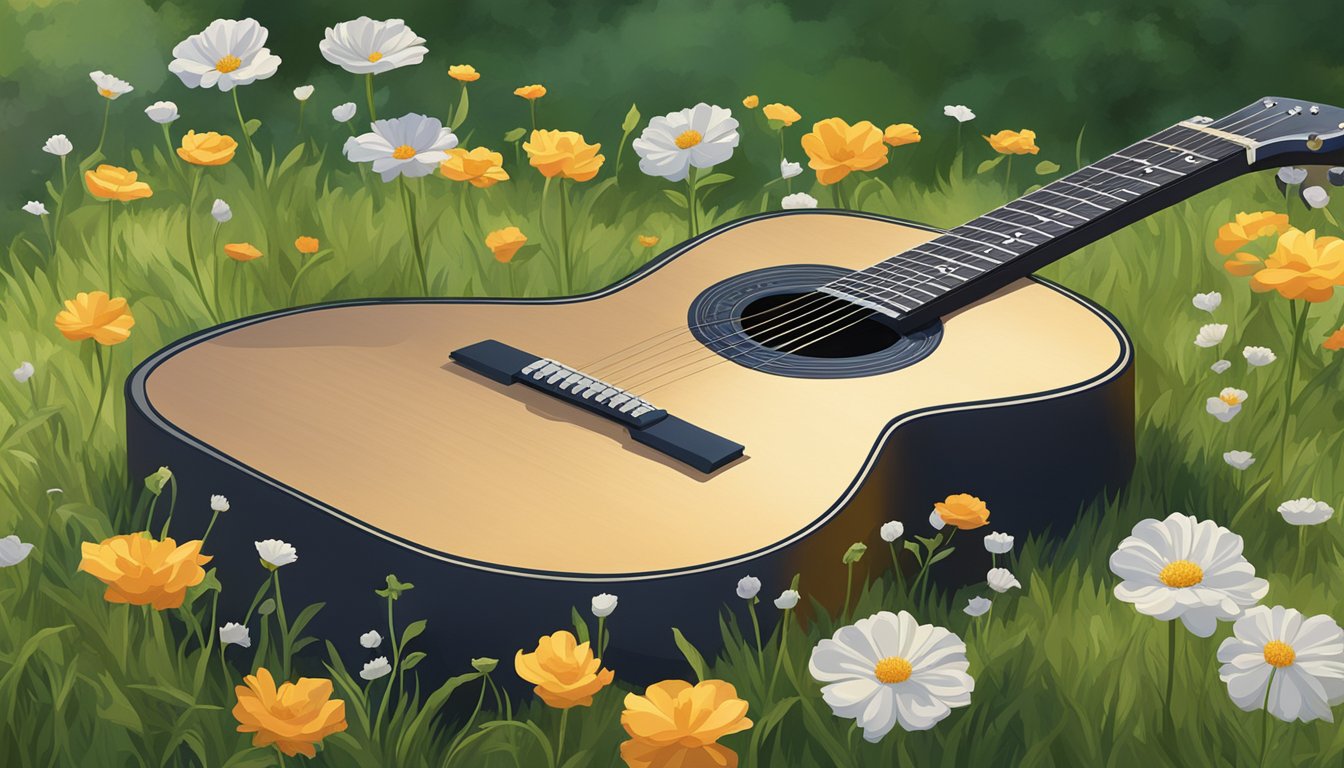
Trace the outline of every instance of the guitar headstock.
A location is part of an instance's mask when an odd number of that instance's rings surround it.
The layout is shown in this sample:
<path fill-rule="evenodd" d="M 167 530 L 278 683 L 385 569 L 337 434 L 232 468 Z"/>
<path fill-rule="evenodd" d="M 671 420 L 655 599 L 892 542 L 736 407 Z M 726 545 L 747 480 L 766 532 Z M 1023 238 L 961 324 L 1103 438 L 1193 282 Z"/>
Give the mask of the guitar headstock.
<path fill-rule="evenodd" d="M 1247 147 L 1249 160 L 1255 167 L 1274 167 L 1288 165 L 1319 165 L 1344 163 L 1344 108 L 1306 100 L 1277 97 L 1266 97 L 1221 119 L 1195 118 L 1190 121 L 1243 140 L 1236 142 Z"/>

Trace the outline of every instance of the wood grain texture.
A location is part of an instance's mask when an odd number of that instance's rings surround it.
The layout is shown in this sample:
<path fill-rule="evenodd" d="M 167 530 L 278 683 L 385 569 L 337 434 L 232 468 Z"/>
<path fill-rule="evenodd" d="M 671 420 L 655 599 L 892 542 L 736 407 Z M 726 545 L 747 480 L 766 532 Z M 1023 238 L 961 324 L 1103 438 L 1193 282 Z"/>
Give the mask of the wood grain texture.
<path fill-rule="evenodd" d="M 146 398 L 167 421 L 225 455 L 384 531 L 451 555 L 500 565 L 574 573 L 631 573 L 690 567 L 766 548 L 807 526 L 845 494 L 886 424 L 902 413 L 929 406 L 1025 395 L 1075 384 L 1104 372 L 1121 352 L 1116 336 L 1090 309 L 1043 285 L 1023 280 L 945 319 L 944 341 L 931 357 L 909 369 L 858 379 L 798 379 L 762 374 L 725 361 L 651 393 L 654 404 L 746 446 L 746 457 L 706 477 L 632 441 L 623 428 L 522 386 L 500 387 L 449 362 L 451 350 L 488 337 L 578 366 L 686 323 L 687 306 L 703 289 L 733 274 L 775 265 L 810 262 L 858 269 L 933 237 L 935 233 L 880 220 L 814 213 L 755 220 L 712 237 L 638 281 L 596 299 L 557 303 L 416 303 L 329 307 L 270 319 L 197 343 L 163 362 L 146 379 Z"/>

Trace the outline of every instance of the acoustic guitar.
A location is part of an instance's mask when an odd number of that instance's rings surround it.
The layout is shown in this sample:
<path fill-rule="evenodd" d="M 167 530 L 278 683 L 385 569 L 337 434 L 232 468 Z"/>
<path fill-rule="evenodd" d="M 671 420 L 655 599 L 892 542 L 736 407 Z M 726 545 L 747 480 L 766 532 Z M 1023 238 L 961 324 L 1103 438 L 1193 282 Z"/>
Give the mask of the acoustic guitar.
<path fill-rule="evenodd" d="M 1133 349 L 1117 320 L 1068 289 L 1030 276 L 1034 270 L 1161 208 L 1250 170 L 1283 165 L 1339 163 L 1344 155 L 1344 110 L 1301 100 L 1268 97 L 1218 120 L 1194 116 L 948 231 L 868 214 L 826 210 L 777 212 L 733 221 L 682 244 L 615 285 L 587 295 L 550 299 L 393 299 L 300 307 L 234 321 L 184 338 L 143 361 L 127 383 L 129 468 L 137 478 L 166 463 L 180 480 L 179 538 L 205 529 L 209 493 L 225 493 L 233 503 L 212 534 L 211 548 L 226 586 L 261 581 L 252 541 L 279 537 L 296 545 L 300 560 L 285 570 L 288 602 L 326 601 L 312 630 L 350 653 L 359 633 L 382 623 L 381 599 L 372 594 L 389 572 L 418 586 L 399 603 L 399 616 L 429 618 L 425 645 L 444 670 L 460 670 L 472 655 L 504 656 L 563 626 L 600 591 L 619 596 L 606 661 L 628 679 L 685 674 L 667 628 L 677 626 L 707 653 L 719 647 L 718 615 L 741 576 L 755 575 L 772 598 L 800 573 L 803 592 L 835 608 L 845 578 L 840 556 L 853 541 L 873 542 L 883 521 L 902 519 L 913 533 L 924 529 L 933 502 L 962 491 L 987 499 L 995 528 L 1021 534 L 1065 525 L 1089 498 L 1125 483 L 1133 464 Z M 876 552 L 860 561 L 856 581 L 890 563 Z M 226 591 L 220 621 L 243 614 Z"/>

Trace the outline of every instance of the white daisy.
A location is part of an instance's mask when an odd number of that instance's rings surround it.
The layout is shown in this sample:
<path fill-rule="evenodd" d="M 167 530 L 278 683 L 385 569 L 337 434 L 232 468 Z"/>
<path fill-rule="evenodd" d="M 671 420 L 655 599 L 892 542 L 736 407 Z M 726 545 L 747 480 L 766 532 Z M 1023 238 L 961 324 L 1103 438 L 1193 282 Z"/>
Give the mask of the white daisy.
<path fill-rule="evenodd" d="M 1251 452 L 1238 450 L 1224 452 L 1223 457 L 1226 463 L 1237 470 L 1244 470 L 1250 467 L 1255 462 L 1255 458 Z"/>
<path fill-rule="evenodd" d="M 804 192 L 798 192 L 786 196 L 782 199 L 781 206 L 784 210 L 797 209 L 807 209 L 816 208 L 818 204 L 818 200 L 814 197 Z"/>
<path fill-rule="evenodd" d="M 1233 625 L 1233 635 L 1220 644 L 1217 656 L 1222 665 L 1218 673 L 1235 705 L 1247 712 L 1267 708 L 1270 714 L 1283 721 L 1309 721 L 1319 719 L 1334 723 L 1331 707 L 1344 702 L 1344 631 L 1332 617 L 1325 615 L 1307 617 L 1292 608 L 1257 606 L 1248 610 Z"/>
<path fill-rule="evenodd" d="M 333 119 L 337 122 L 344 123 L 352 119 L 358 109 L 353 102 L 346 102 L 333 108 L 331 112 Z"/>
<path fill-rule="evenodd" d="M 293 89 L 293 94 L 296 99 L 301 102 L 306 102 L 313 94 L 316 88 L 310 84 L 297 87 Z"/>
<path fill-rule="evenodd" d="M 372 125 L 372 132 L 349 138 L 342 149 L 345 156 L 353 162 L 370 162 L 374 172 L 379 173 L 385 183 L 400 176 L 421 177 L 432 174 L 447 157 L 447 150 L 457 147 L 458 138 L 436 118 L 411 113 L 402 117 L 375 121 Z"/>
<path fill-rule="evenodd" d="M 245 85 L 274 76 L 282 60 L 264 47 L 269 32 L 255 20 L 248 18 L 243 20 L 219 19 L 212 22 L 200 33 L 191 36 L 176 45 L 172 51 L 174 58 L 168 68 L 189 88 L 207 88 L 216 87 L 223 92 L 231 91 L 235 86 Z"/>
<path fill-rule="evenodd" d="M 983 615 L 991 608 L 992 601 L 984 597 L 976 596 L 969 599 L 967 605 L 963 610 L 968 616 L 977 617 Z"/>
<path fill-rule="evenodd" d="M 1300 526 L 1321 524 L 1331 518 L 1334 511 L 1332 507 L 1326 503 L 1310 498 L 1305 497 L 1297 499 L 1286 501 L 1279 505 L 1277 510 L 1287 523 Z"/>
<path fill-rule="evenodd" d="M 1198 521 L 1195 517 L 1173 513 L 1164 520 L 1146 519 L 1138 523 L 1110 557 L 1110 570 L 1124 580 L 1113 589 L 1117 598 L 1134 605 L 1140 613 L 1165 621 L 1179 618 L 1192 633 L 1201 637 L 1211 636 L 1219 620 L 1229 621 L 1238 617 L 1244 609 L 1257 603 L 1268 592 L 1268 582 L 1255 576 L 1255 568 L 1242 556 L 1243 542 L 1241 537 L 1211 521 Z"/>
<path fill-rule="evenodd" d="M 1231 367 L 1230 361 L 1223 359 L 1224 360 L 1219 360 L 1210 366 L 1211 369 L 1214 373 L 1219 374 L 1223 373 Z"/>
<path fill-rule="evenodd" d="M 955 118 L 960 124 L 971 120 L 975 118 L 975 113 L 964 105 L 949 105 L 944 107 L 944 115 Z"/>
<path fill-rule="evenodd" d="M 1004 554 L 1011 551 L 1014 545 L 1014 537 L 1008 534 L 996 532 L 988 535 L 984 538 L 984 546 L 987 551 L 993 554 Z"/>
<path fill-rule="evenodd" d="M 145 108 L 145 114 L 154 122 L 161 125 L 171 123 L 175 121 L 179 118 L 179 113 L 177 105 L 173 102 L 169 101 L 158 101 Z"/>
<path fill-rule="evenodd" d="M 1287 185 L 1295 185 L 1300 184 L 1307 179 L 1308 171 L 1304 168 L 1299 168 L 1286 166 L 1279 169 L 1276 176 L 1279 181 Z"/>
<path fill-rule="evenodd" d="M 1206 324 L 1201 327 L 1194 341 L 1194 345 L 1204 348 L 1212 348 L 1222 343 L 1228 329 L 1228 325 L 1224 324 Z"/>
<path fill-rule="evenodd" d="M 1206 411 L 1222 422 L 1227 423 L 1240 412 L 1243 404 L 1248 397 L 1248 393 L 1243 390 L 1229 387 L 1223 389 L 1217 397 L 1208 398 L 1206 404 Z"/>
<path fill-rule="evenodd" d="M 1203 311 L 1212 313 L 1220 306 L 1222 299 L 1220 292 L 1209 292 L 1207 293 L 1198 293 L 1193 297 L 1192 302 L 1194 307 Z"/>
<path fill-rule="evenodd" d="M 235 644 L 245 648 L 251 648 L 250 632 L 247 626 L 232 622 L 229 622 L 219 628 L 219 634 L 221 645 L 226 646 Z"/>
<path fill-rule="evenodd" d="M 1270 349 L 1266 347 L 1256 346 L 1248 346 L 1243 349 L 1243 356 L 1249 365 L 1255 367 L 1261 367 L 1272 363 L 1277 359 L 1275 353 Z"/>
<path fill-rule="evenodd" d="M 940 530 L 945 527 L 946 523 L 942 518 L 937 509 L 935 508 L 930 512 L 929 523 L 936 530 Z"/>
<path fill-rule="evenodd" d="M 69 154 L 72 150 L 73 146 L 69 139 L 63 134 L 57 134 L 48 138 L 44 144 L 42 149 L 49 154 L 63 157 Z"/>
<path fill-rule="evenodd" d="M 19 367 L 12 372 L 14 379 L 20 383 L 25 383 L 35 374 L 35 367 L 31 362 L 23 361 Z"/>
<path fill-rule="evenodd" d="M 798 162 L 790 162 L 786 160 L 781 160 L 780 167 L 781 179 L 789 179 L 797 176 L 802 173 L 802 165 Z"/>
<path fill-rule="evenodd" d="M 1308 206 L 1314 209 L 1321 209 L 1326 207 L 1329 203 L 1329 193 L 1322 187 L 1318 185 L 1311 186 L 1302 188 L 1300 193 L 1303 200 Z"/>
<path fill-rule="evenodd" d="M 781 592 L 780 596 L 773 601 L 775 606 L 779 609 L 784 610 L 789 610 L 796 607 L 800 598 L 800 594 L 797 590 L 788 589 Z"/>
<path fill-rule="evenodd" d="M 746 600 L 750 600 L 756 597 L 762 586 L 761 582 L 758 577 L 749 576 L 745 576 L 738 581 L 736 588 L 736 593 L 739 598 Z"/>
<path fill-rule="evenodd" d="M 832 638 L 822 639 L 812 651 L 808 671 L 823 685 L 823 698 L 837 717 L 856 720 L 868 742 L 879 742 L 898 722 L 905 731 L 928 730 L 950 714 L 951 708 L 969 705 L 975 681 L 966 673 L 968 666 L 963 640 L 945 628 L 920 624 L 906 611 L 895 614 L 885 611 L 836 630 Z"/>
<path fill-rule="evenodd" d="M 421 63 L 427 52 L 424 39 L 419 37 L 400 19 L 377 21 L 364 16 L 354 20 L 343 22 L 326 29 L 325 38 L 319 45 L 320 51 L 326 60 L 354 74 L 379 74 L 397 68 Z"/>
<path fill-rule="evenodd" d="M 297 561 L 297 552 L 293 546 L 283 541 L 276 539 L 253 542 L 264 566 L 272 570 Z"/>
<path fill-rule="evenodd" d="M 1006 592 L 1010 589 L 1020 589 L 1021 585 L 1017 578 L 1006 568 L 994 568 L 987 572 L 986 580 L 989 587 L 994 591 L 998 593 L 1002 593 Z"/>
<path fill-rule="evenodd" d="M 33 548 L 34 544 L 22 542 L 16 534 L 0 538 L 0 567 L 9 567 L 19 564 L 29 555 Z"/>
<path fill-rule="evenodd" d="M 739 142 L 738 121 L 733 118 L 730 110 L 700 102 L 694 107 L 652 118 L 641 134 L 631 145 L 640 158 L 639 169 L 647 175 L 660 177 L 676 182 L 686 179 L 690 168 L 705 169 L 728 160 Z"/>
<path fill-rule="evenodd" d="M 602 593 L 593 597 L 591 601 L 591 610 L 594 616 L 598 618 L 604 618 L 612 614 L 617 607 L 618 601 L 617 596 L 606 593 Z"/>
<path fill-rule="evenodd" d="M 228 500 L 224 495 L 213 494 L 210 499 L 210 506 L 213 512 L 226 512 L 231 508 Z"/>
<path fill-rule="evenodd" d="M 376 648 L 382 643 L 382 636 L 375 630 L 371 630 L 360 636 L 360 643 L 363 648 L 370 649 Z"/>
<path fill-rule="evenodd" d="M 384 677 L 391 673 L 392 669 L 391 665 L 386 657 L 379 657 L 364 664 L 359 676 L 366 681 L 372 681 Z"/>
<path fill-rule="evenodd" d="M 211 210 L 211 215 L 217 222 L 222 223 L 228 222 L 232 217 L 231 207 L 222 199 L 216 199 L 212 205 Z"/>
<path fill-rule="evenodd" d="M 887 542 L 894 542 L 902 536 L 904 532 L 904 524 L 898 521 L 891 521 L 882 525 L 880 529 L 880 537 Z"/>
<path fill-rule="evenodd" d="M 129 83 L 116 77 L 101 71 L 90 72 L 90 78 L 94 83 L 99 94 L 110 100 L 115 100 L 120 96 L 135 89 Z"/>
<path fill-rule="evenodd" d="M 49 212 L 43 203 L 39 201 L 29 201 L 21 208 L 26 212 L 36 216 L 48 215 Z"/>

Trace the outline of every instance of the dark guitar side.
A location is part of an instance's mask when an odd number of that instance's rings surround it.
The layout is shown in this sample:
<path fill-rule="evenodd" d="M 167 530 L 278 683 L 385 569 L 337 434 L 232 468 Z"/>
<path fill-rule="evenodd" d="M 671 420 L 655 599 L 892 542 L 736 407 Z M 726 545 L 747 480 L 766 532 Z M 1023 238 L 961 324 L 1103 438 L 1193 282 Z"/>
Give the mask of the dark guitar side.
<path fill-rule="evenodd" d="M 146 392 L 146 380 L 159 366 L 195 344 L 256 320 L 246 319 L 188 337 L 150 357 L 135 370 L 126 386 L 129 471 L 139 479 L 163 464 L 172 467 L 180 485 L 173 535 L 180 540 L 202 535 L 210 513 L 202 501 L 214 492 L 229 496 L 233 509 L 221 516 L 207 545 L 223 585 L 219 621 L 240 620 L 254 591 L 268 574 L 257 563 L 253 540 L 278 537 L 298 546 L 299 561 L 281 570 L 285 601 L 291 615 L 310 602 L 326 602 L 308 632 L 332 642 L 351 666 L 366 659 L 357 635 L 374 627 L 385 633 L 385 608 L 373 592 L 390 572 L 418 586 L 397 603 L 398 622 L 428 618 L 427 632 L 416 644 L 430 655 L 418 669 L 428 682 L 464 671 L 471 656 L 509 657 L 542 634 L 569 626 L 571 605 L 588 619 L 588 600 L 600 591 L 618 594 L 621 604 L 607 624 L 612 636 L 605 662 L 630 683 L 689 674 L 672 641 L 669 627 L 679 627 L 706 656 L 720 648 L 719 612 L 726 603 L 743 618 L 733 587 L 741 575 L 755 575 L 763 581 L 761 614 L 768 628 L 777 612 L 767 603 L 799 573 L 804 600 L 814 597 L 836 607 L 843 600 L 844 576 L 841 554 L 854 541 L 868 542 L 870 551 L 856 568 L 855 583 L 877 575 L 891 563 L 875 531 L 887 519 L 904 519 L 908 535 L 929 533 L 926 520 L 933 501 L 955 492 L 969 492 L 985 498 L 1003 527 L 1018 536 L 1072 523 L 1082 503 L 1127 481 L 1134 456 L 1132 346 L 1118 323 L 1105 312 L 1060 287 L 1050 286 L 1087 308 L 1114 333 L 1120 352 L 1112 365 L 1094 378 L 1051 392 L 894 414 L 843 496 L 829 510 L 818 509 L 815 529 L 788 544 L 724 564 L 623 576 L 565 575 L 466 561 L 371 526 L 235 459 L 180 429 L 156 410 Z M 980 547 L 962 546 L 943 572 L 965 582 L 981 580 L 989 558 Z M 627 287 L 732 225 L 727 225 L 674 249 L 623 283 Z M 272 314 L 277 317 L 316 309 L 302 308 Z M 415 300 L 473 304 L 467 299 Z M 500 487 L 501 500 L 507 503 L 509 488 Z"/>

